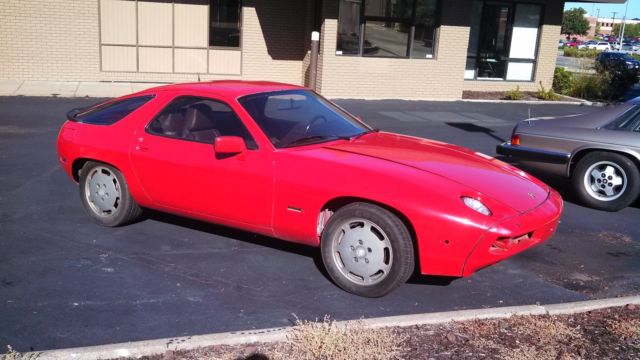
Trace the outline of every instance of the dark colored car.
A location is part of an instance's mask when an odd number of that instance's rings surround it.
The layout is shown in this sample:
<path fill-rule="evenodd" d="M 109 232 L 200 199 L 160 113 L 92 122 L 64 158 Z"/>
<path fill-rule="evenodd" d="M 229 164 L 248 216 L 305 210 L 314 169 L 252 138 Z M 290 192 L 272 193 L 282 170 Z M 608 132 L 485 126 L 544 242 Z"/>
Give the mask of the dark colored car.
<path fill-rule="evenodd" d="M 631 70 L 638 72 L 640 69 L 640 62 L 628 54 L 619 52 L 604 52 L 599 54 L 596 58 L 596 70 L 600 72 L 610 69 L 623 66 Z"/>
<path fill-rule="evenodd" d="M 570 178 L 576 195 L 585 204 L 593 208 L 609 211 L 618 211 L 628 206 L 638 199 L 640 192 L 640 97 L 628 102 L 588 114 L 544 120 L 530 119 L 522 121 L 514 128 L 511 140 L 498 146 L 496 151 L 535 173 L 540 172 Z"/>

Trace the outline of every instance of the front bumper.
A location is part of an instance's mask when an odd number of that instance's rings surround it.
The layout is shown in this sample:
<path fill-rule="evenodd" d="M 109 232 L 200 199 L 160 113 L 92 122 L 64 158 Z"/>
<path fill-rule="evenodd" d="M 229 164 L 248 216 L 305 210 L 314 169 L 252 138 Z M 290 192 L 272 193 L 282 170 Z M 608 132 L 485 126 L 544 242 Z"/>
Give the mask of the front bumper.
<path fill-rule="evenodd" d="M 529 248 L 536 246 L 549 239 L 556 231 L 562 211 L 563 203 L 561 196 L 555 191 L 551 190 L 547 199 L 537 207 L 527 212 L 504 221 L 496 225 L 486 232 L 474 248 L 465 262 L 463 270 L 463 276 L 468 276 L 483 268 L 513 256 Z"/>
<path fill-rule="evenodd" d="M 509 141 L 496 146 L 496 153 L 514 158 L 515 160 L 526 161 L 533 161 L 554 164 L 568 164 L 571 157 L 570 153 L 557 152 L 541 149 L 525 147 L 520 145 L 516 146 L 512 145 Z"/>

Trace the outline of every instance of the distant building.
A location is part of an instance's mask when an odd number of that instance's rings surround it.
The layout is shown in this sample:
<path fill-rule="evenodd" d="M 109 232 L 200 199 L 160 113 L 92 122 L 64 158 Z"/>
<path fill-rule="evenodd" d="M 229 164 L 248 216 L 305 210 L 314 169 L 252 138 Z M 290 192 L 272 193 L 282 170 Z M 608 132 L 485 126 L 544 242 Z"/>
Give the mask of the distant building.
<path fill-rule="evenodd" d="M 616 24 L 622 24 L 623 19 L 619 18 L 614 19 L 612 18 L 602 18 L 588 17 L 590 22 L 590 26 L 589 35 L 594 36 L 596 35 L 595 31 L 598 24 L 600 25 L 599 34 L 609 35 L 613 33 L 613 29 Z M 626 20 L 626 24 L 636 24 L 640 23 L 640 19 L 635 18 Z"/>

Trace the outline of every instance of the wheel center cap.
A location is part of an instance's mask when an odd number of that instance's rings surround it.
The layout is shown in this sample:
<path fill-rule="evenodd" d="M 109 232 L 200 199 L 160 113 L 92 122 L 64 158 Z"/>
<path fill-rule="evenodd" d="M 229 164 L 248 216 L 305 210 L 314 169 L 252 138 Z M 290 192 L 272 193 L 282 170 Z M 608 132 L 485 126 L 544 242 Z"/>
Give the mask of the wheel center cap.
<path fill-rule="evenodd" d="M 105 190 L 101 189 L 98 191 L 98 195 L 102 197 L 103 196 L 106 194 Z"/>
<path fill-rule="evenodd" d="M 362 258 L 365 257 L 366 253 L 366 251 L 364 247 L 358 246 L 355 250 L 355 254 L 358 258 Z"/>

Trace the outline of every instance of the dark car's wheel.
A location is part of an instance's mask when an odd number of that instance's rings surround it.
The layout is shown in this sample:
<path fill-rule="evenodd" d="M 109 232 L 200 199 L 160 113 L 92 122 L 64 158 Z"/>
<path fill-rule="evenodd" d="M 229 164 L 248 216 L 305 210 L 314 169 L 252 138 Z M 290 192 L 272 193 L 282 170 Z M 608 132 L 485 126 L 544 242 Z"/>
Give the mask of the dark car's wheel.
<path fill-rule="evenodd" d="M 608 152 L 594 152 L 588 154 L 578 162 L 572 176 L 572 180 L 574 188 L 581 201 L 588 206 L 605 211 L 618 211 L 628 206 L 636 200 L 640 192 L 640 174 L 638 169 L 630 159 L 620 154 Z"/>
<path fill-rule="evenodd" d="M 322 234 L 321 245 L 322 259 L 329 275 L 336 284 L 346 291 L 365 297 L 379 297 L 385 295 L 408 280 L 414 269 L 414 253 L 412 240 L 409 231 L 400 219 L 388 210 L 372 204 L 364 203 L 353 203 L 337 210 L 329 220 Z"/>
<path fill-rule="evenodd" d="M 131 222 L 141 215 L 142 210 L 135 202 L 130 195 L 124 178 L 120 172 L 111 166 L 105 164 L 93 162 L 87 162 L 83 167 L 80 173 L 79 180 L 79 190 L 83 206 L 91 218 L 95 220 L 98 224 L 109 227 L 113 227 L 123 225 Z"/>

